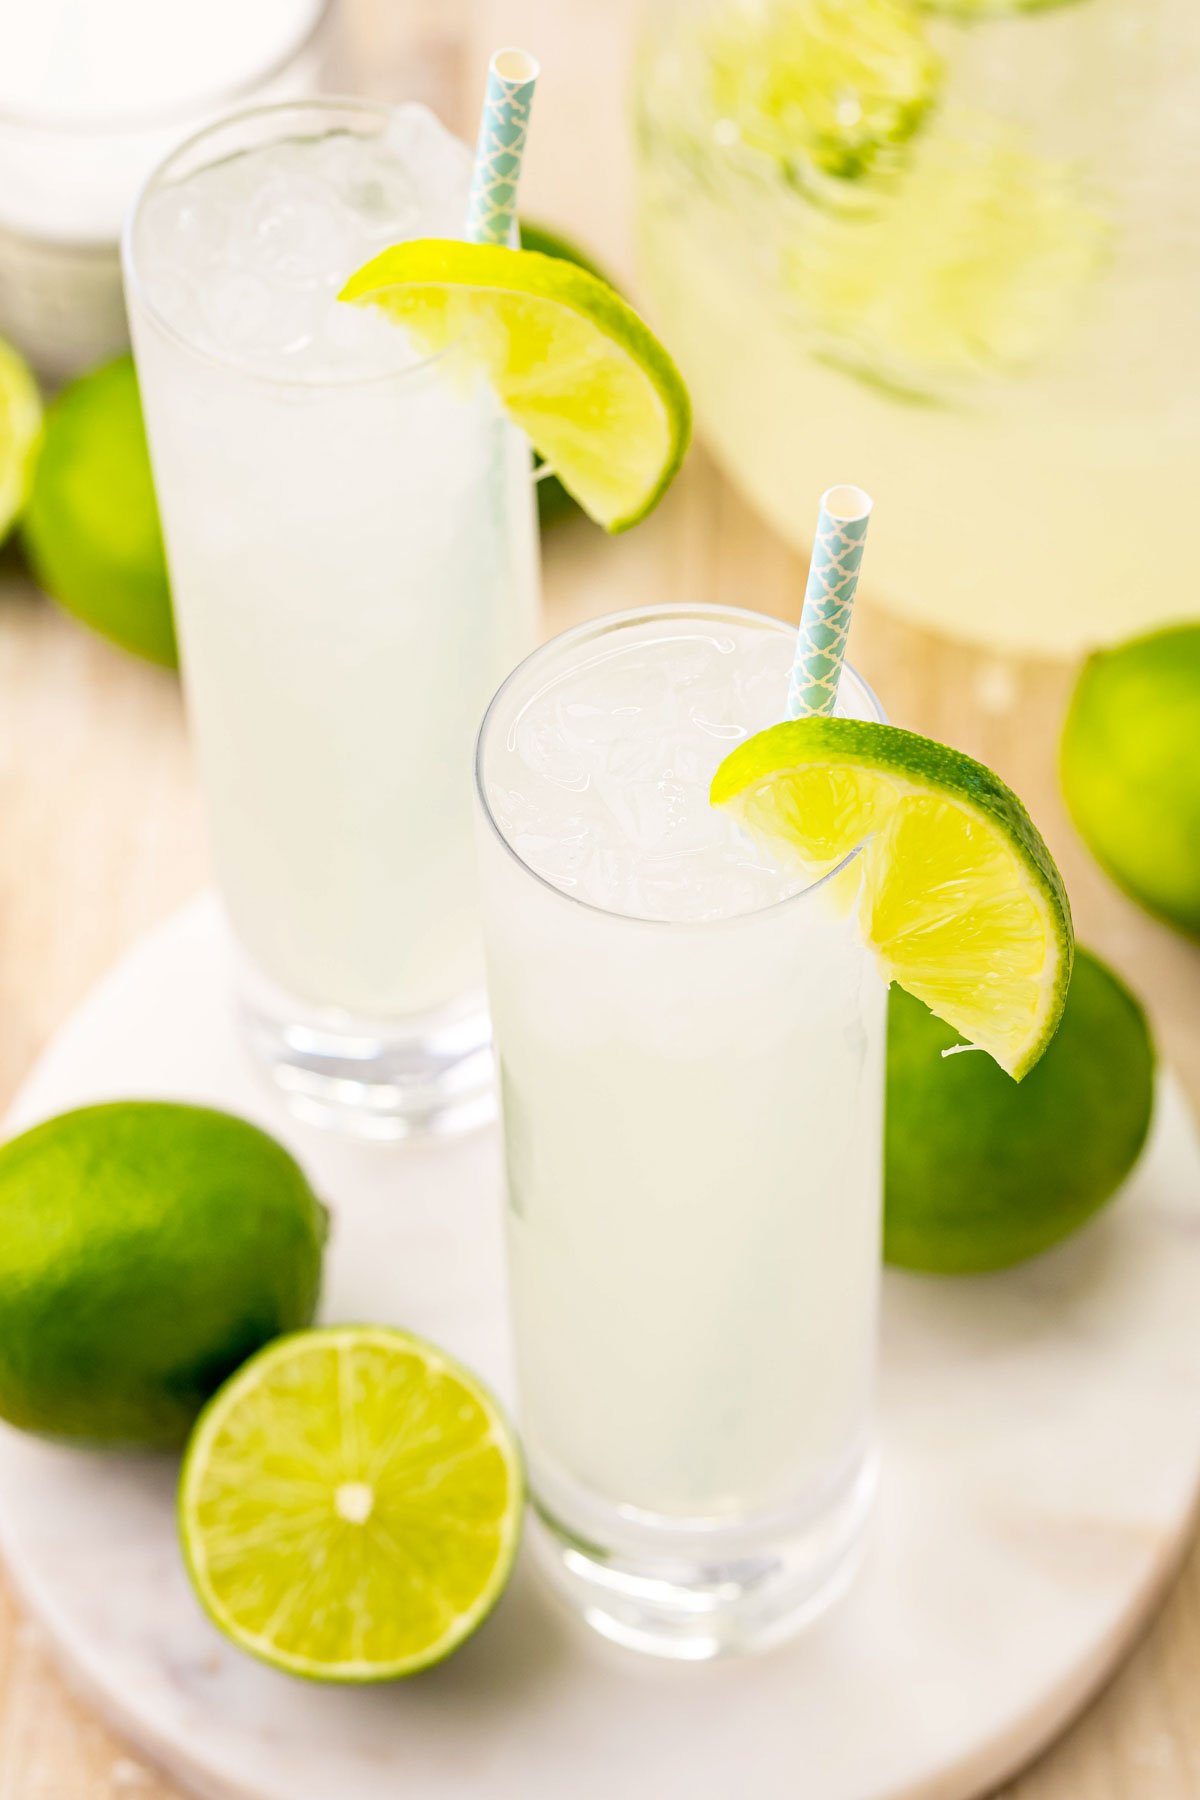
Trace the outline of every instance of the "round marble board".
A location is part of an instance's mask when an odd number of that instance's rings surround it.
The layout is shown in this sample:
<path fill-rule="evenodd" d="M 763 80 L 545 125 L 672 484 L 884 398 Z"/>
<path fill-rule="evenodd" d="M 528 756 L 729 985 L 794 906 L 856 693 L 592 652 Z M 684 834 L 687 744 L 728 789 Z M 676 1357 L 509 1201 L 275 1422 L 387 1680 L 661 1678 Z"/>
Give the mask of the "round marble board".
<path fill-rule="evenodd" d="M 865 1565 L 850 1596 L 801 1640 L 760 1659 L 696 1667 L 660 1665 L 608 1646 L 563 1612 L 524 1565 L 493 1619 L 454 1660 L 412 1682 L 357 1692 L 296 1683 L 240 1655 L 201 1616 L 176 1551 L 171 1460 L 83 1453 L 0 1431 L 0 1540 L 11 1572 L 81 1688 L 147 1753 L 204 1797 L 268 1800 L 726 1800 L 737 1792 L 768 1800 L 965 1800 L 1009 1776 L 1075 1714 L 1128 1648 L 1178 1561 L 1200 1480 L 1200 1152 L 1177 1090 L 1163 1082 L 1153 1143 L 1121 1200 L 1070 1244 L 1013 1274 L 960 1281 L 887 1276 L 882 1361 L 883 1488 Z M 292 1145 L 335 1211 L 325 1309 L 327 1317 L 400 1321 L 452 1349 L 508 1393 L 500 1238 L 500 1174 L 493 1132 L 452 1144 L 355 1146 L 295 1124 L 247 1061 L 230 1015 L 223 928 L 208 898 L 185 909 L 122 962 L 56 1039 L 15 1103 L 10 1129 L 83 1102 L 132 1095 L 198 1099 L 249 1115 Z"/>

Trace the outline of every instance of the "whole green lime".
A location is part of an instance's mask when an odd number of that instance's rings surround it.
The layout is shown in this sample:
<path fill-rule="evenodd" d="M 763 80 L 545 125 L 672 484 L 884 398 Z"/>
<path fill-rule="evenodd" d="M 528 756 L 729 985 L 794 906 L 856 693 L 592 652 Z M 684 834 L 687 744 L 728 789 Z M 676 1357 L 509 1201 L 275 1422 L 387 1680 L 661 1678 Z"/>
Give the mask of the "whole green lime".
<path fill-rule="evenodd" d="M 982 1053 L 944 1054 L 963 1043 L 958 1034 L 896 985 L 889 994 L 885 1152 L 885 1258 L 892 1264 L 926 1272 L 967 1273 L 1001 1269 L 1047 1249 L 1075 1231 L 1112 1196 L 1136 1161 L 1147 1137 L 1153 1106 L 1154 1050 L 1143 1009 L 1115 975 L 1093 955 L 1078 947 L 1065 1009 L 1054 1040 L 1019 1085 Z"/>
<path fill-rule="evenodd" d="M 22 527 L 23 544 L 38 582 L 61 605 L 102 634 L 151 661 L 174 667 L 177 657 L 168 577 L 138 389 L 132 360 L 126 355 L 96 369 L 67 386 L 50 408 Z"/>
<path fill-rule="evenodd" d="M 19 1427 L 64 1438 L 166 1447 L 182 1443 L 198 1410 L 228 1375 L 270 1338 L 310 1323 L 318 1297 L 327 1215 L 292 1156 L 264 1132 L 229 1114 L 194 1106 L 134 1101 L 88 1107 L 53 1118 L 0 1147 L 0 1415 Z"/>
<path fill-rule="evenodd" d="M 1091 656 L 1082 670 L 1070 706 L 1061 745 L 1060 767 L 1063 790 L 1072 818 L 1091 851 L 1114 880 L 1142 905 L 1184 931 L 1200 936 L 1200 622 L 1167 628 Z"/>

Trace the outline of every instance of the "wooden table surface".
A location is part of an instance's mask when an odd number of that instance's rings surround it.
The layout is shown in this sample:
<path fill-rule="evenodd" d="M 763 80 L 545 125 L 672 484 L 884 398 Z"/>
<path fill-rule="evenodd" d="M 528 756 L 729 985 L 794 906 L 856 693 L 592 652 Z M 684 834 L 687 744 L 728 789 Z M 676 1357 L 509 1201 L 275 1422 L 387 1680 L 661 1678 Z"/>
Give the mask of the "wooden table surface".
<path fill-rule="evenodd" d="M 0 1101 L 4 1105 L 53 1032 L 115 958 L 208 878 L 199 794 L 175 680 L 90 636 L 35 594 L 10 551 L 0 558 Z M 350 79 L 370 93 L 426 98 L 465 135 L 471 134 L 487 50 L 505 41 L 527 44 L 545 65 L 524 195 L 527 213 L 567 227 L 632 280 L 626 231 L 628 175 L 622 116 L 622 79 L 633 0 L 347 0 Z M 995 767 L 1024 798 L 1065 871 L 1081 939 L 1108 958 L 1149 1004 L 1161 1049 L 1200 1101 L 1200 951 L 1149 920 L 1107 884 L 1072 833 L 1057 788 L 1054 750 L 1072 673 L 1066 666 L 994 660 L 914 631 L 865 604 L 855 625 L 853 657 L 883 696 L 892 720 L 954 743 Z M 722 601 L 796 617 L 805 571 L 739 500 L 698 451 L 658 514 L 626 539 L 610 542 L 582 523 L 553 533 L 544 557 L 548 629 L 645 600 Z M 1192 1800 L 1200 1795 L 1200 1554 L 1193 1554 L 1146 1638 L 1103 1696 L 1049 1754 L 1005 1791 L 1010 1800 Z M 68 1695 L 41 1635 L 0 1586 L 0 1800 L 175 1800 L 176 1793 Z"/>

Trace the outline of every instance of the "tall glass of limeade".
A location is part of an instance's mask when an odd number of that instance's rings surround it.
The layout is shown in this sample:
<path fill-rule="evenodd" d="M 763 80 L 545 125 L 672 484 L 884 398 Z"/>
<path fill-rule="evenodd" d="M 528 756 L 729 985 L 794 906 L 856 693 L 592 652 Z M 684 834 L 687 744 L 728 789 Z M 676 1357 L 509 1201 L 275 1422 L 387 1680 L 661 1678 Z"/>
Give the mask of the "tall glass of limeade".
<path fill-rule="evenodd" d="M 485 718 L 476 752 L 483 906 L 506 1147 L 510 1279 L 522 1427 L 543 1547 L 554 1575 L 594 1626 L 618 1642 L 692 1660 L 775 1640 L 807 1621 L 840 1591 L 852 1571 L 874 1485 L 871 1424 L 879 1272 L 885 987 L 846 907 L 854 860 L 816 885 L 748 841 L 708 800 L 711 776 L 736 743 L 783 717 L 796 629 L 735 608 L 654 607 L 579 627 L 534 652 L 501 687 Z M 869 688 L 845 669 L 838 709 L 865 720 L 882 717 Z"/>
<path fill-rule="evenodd" d="M 490 692 L 535 639 L 538 565 L 528 443 L 454 351 L 423 360 L 384 314 L 336 302 L 347 277 L 386 245 L 411 237 L 463 235 L 472 156 L 422 107 L 317 101 L 247 112 L 198 135 L 164 162 L 145 189 L 125 234 L 125 272 L 132 331 L 168 555 L 189 708 L 207 795 L 217 875 L 240 954 L 242 1005 L 252 1044 L 301 1112 L 376 1137 L 473 1124 L 491 1108 L 490 1036 L 482 988 L 471 827 L 470 746 Z"/>

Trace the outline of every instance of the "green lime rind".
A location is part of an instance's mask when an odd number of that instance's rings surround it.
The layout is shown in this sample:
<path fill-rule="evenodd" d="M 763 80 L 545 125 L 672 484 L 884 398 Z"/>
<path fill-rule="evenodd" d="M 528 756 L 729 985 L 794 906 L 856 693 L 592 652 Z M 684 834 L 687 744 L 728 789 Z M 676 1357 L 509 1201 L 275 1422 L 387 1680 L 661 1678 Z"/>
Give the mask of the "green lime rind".
<path fill-rule="evenodd" d="M 1080 672 L 1068 709 L 1060 747 L 1060 779 L 1068 810 L 1081 837 L 1106 874 L 1139 904 L 1180 931 L 1200 939 L 1200 633 L 1200 622 L 1166 627 L 1091 655 Z"/>
<path fill-rule="evenodd" d="M 182 1445 L 200 1409 L 228 1375 L 272 1337 L 308 1324 L 316 1308 L 329 1218 L 300 1167 L 283 1146 L 248 1121 L 209 1108 L 157 1101 L 120 1101 L 69 1111 L 35 1126 L 0 1148 L 0 1415 L 22 1429 L 84 1443 L 172 1448 Z"/>
<path fill-rule="evenodd" d="M 105 637 L 148 660 L 172 668 L 178 663 L 169 579 L 137 381 L 132 358 L 123 355 L 91 371 L 64 387 L 49 409 L 20 535 L 36 580 L 59 605 Z"/>
<path fill-rule="evenodd" d="M 408 1677 L 442 1662 L 462 1645 L 493 1611 L 510 1578 L 520 1543 L 525 1487 L 520 1449 L 499 1405 L 482 1383 L 453 1358 L 409 1332 L 382 1326 L 338 1325 L 293 1334 L 269 1345 L 233 1376 L 202 1413 L 185 1455 L 178 1492 L 178 1527 L 188 1574 L 209 1619 L 238 1647 L 279 1671 L 325 1684 L 370 1684 Z M 370 1487 L 372 1508 L 351 1523 L 337 1511 L 336 1495 L 346 1484 Z"/>
<path fill-rule="evenodd" d="M 1048 1250 L 1084 1225 L 1118 1192 L 1145 1148 L 1154 1106 L 1155 1051 L 1145 1012 L 1133 993 L 1097 958 L 1078 946 L 1062 1020 L 1043 1057 L 1017 1087 L 984 1055 L 948 1054 L 962 1043 L 959 1034 L 896 985 L 889 995 L 885 1153 L 885 1260 L 894 1265 L 931 1274 L 975 1274 L 1006 1268 Z"/>
<path fill-rule="evenodd" d="M 897 727 L 869 721 L 816 717 L 782 723 L 745 741 L 720 766 L 711 785 L 712 804 L 733 807 L 747 830 L 792 848 L 814 875 L 829 872 L 860 850 L 863 870 L 859 921 L 888 976 L 984 1047 L 1019 1082 L 1045 1051 L 1061 1017 L 1069 983 L 1074 941 L 1067 893 L 1050 852 L 1018 797 L 988 768 L 949 746 Z"/>
<path fill-rule="evenodd" d="M 42 431 L 43 413 L 39 389 L 31 371 L 21 356 L 7 343 L 0 339 L 0 543 L 4 542 L 26 505 Z"/>
<path fill-rule="evenodd" d="M 538 252 L 436 239 L 408 241 L 385 251 L 352 276 L 338 298 L 381 307 L 400 323 L 428 355 L 454 348 L 484 368 L 505 408 L 586 513 L 612 534 L 629 529 L 653 510 L 677 473 L 691 438 L 691 409 L 687 389 L 669 354 L 640 317 L 605 282 L 578 265 Z"/>

